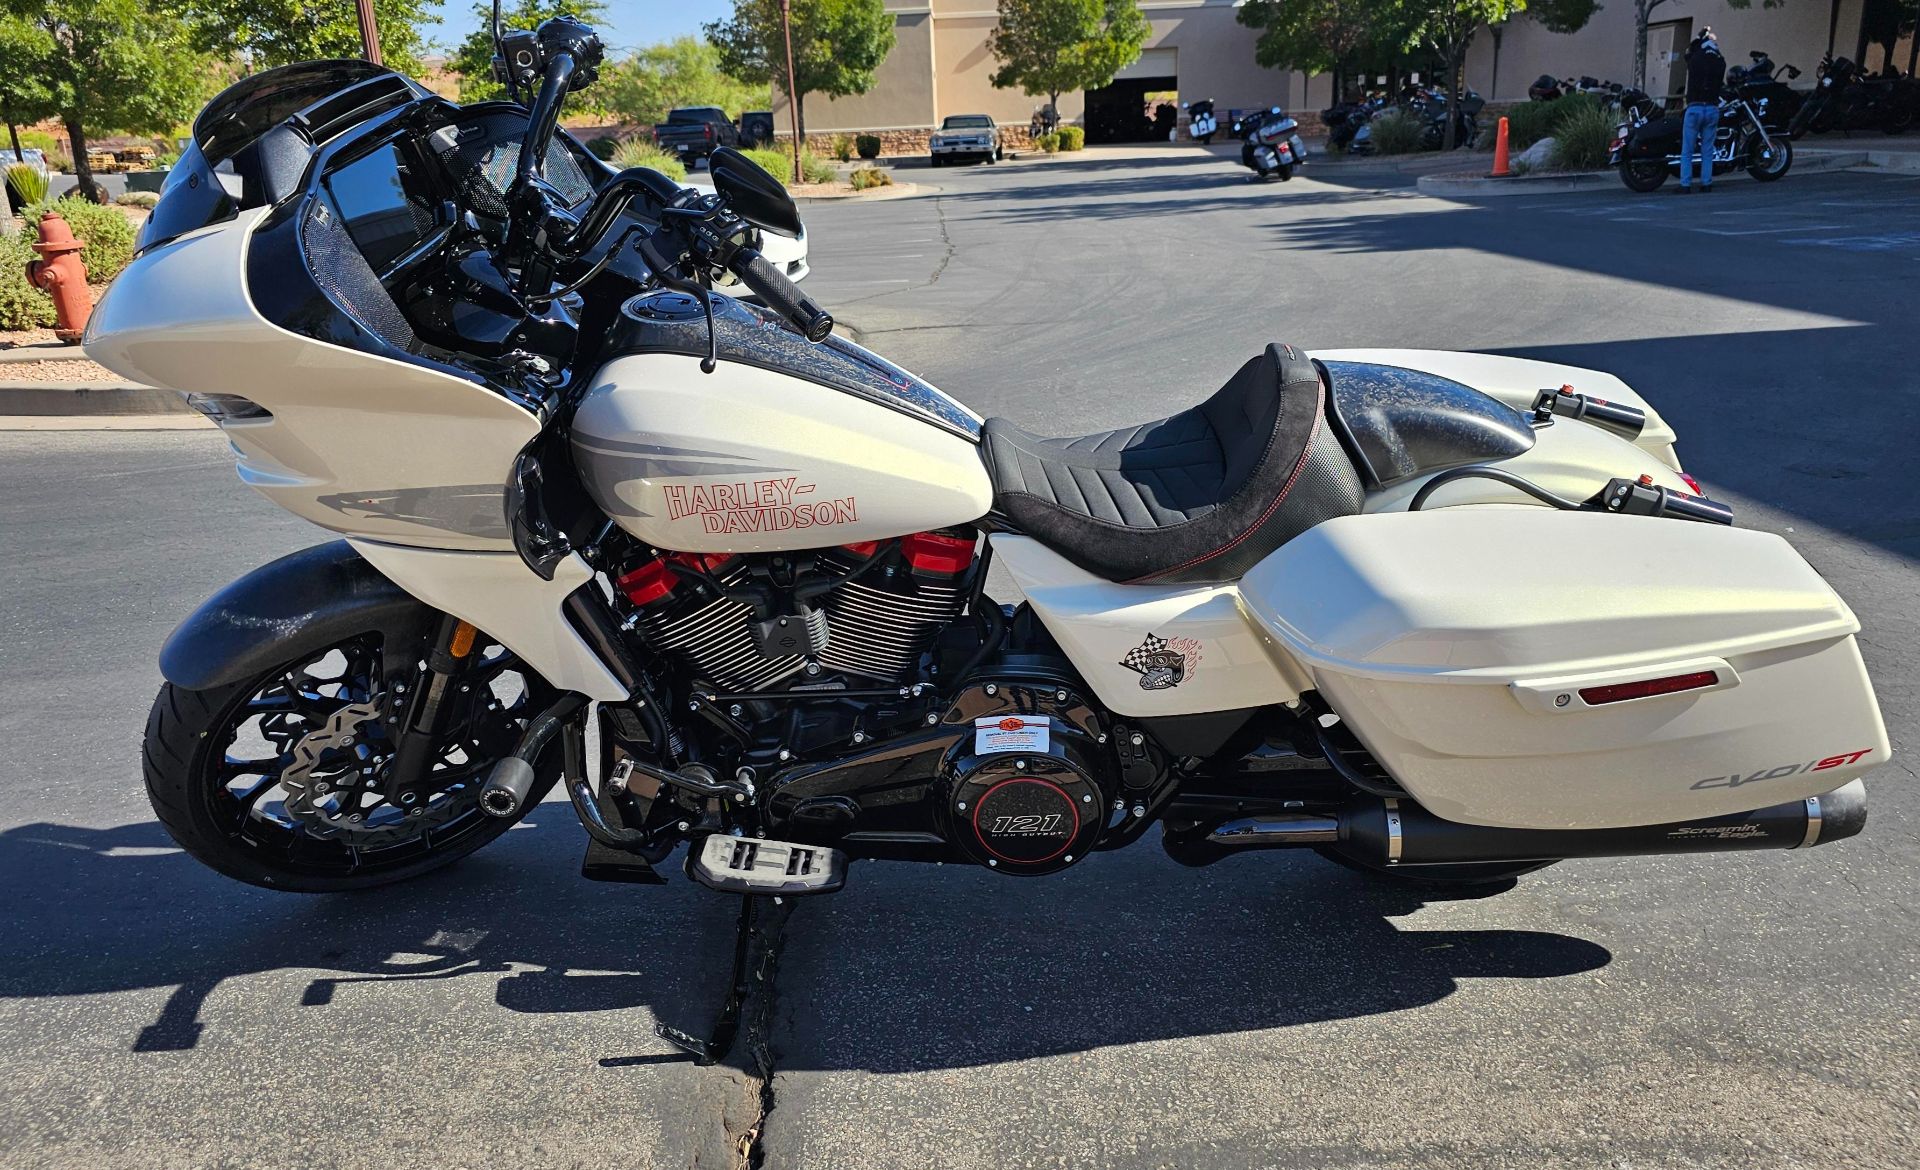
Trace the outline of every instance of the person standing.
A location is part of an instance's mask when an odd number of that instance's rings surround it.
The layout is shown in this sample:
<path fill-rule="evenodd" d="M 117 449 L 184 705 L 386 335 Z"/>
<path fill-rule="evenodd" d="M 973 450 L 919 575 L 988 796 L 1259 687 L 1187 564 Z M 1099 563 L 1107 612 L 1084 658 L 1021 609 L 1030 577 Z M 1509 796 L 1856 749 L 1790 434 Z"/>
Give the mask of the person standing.
<path fill-rule="evenodd" d="M 1726 65 L 1710 25 L 1702 30 L 1686 51 L 1687 75 L 1685 98 L 1686 104 L 1682 132 L 1679 194 L 1691 194 L 1696 147 L 1700 153 L 1702 173 L 1701 193 L 1711 192 L 1714 169 L 1713 160 Z"/>

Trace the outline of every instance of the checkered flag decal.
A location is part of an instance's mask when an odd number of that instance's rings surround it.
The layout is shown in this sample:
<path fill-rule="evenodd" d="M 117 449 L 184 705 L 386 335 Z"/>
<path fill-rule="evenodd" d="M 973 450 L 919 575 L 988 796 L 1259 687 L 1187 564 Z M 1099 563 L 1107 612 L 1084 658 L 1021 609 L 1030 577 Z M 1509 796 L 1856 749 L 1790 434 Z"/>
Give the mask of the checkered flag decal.
<path fill-rule="evenodd" d="M 1149 632 L 1141 645 L 1128 652 L 1119 664 L 1143 674 L 1154 663 L 1155 656 L 1168 650 L 1168 643 L 1163 639 Z"/>

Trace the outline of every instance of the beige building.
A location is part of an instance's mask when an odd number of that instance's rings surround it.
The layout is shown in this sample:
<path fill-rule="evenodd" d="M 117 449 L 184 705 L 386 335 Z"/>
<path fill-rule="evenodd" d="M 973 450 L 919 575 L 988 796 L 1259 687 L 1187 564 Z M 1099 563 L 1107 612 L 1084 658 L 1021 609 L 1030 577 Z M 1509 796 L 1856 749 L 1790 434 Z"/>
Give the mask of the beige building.
<path fill-rule="evenodd" d="M 885 0 L 895 22 L 896 43 L 868 94 L 839 99 L 811 96 L 804 107 L 809 135 L 858 130 L 885 133 L 891 142 L 911 142 L 950 114 L 987 113 L 1005 126 L 1023 128 L 1045 99 L 993 87 L 989 80 L 997 65 L 986 44 L 998 16 L 990 0 Z M 1314 124 L 1313 113 L 1331 102 L 1331 79 L 1260 68 L 1252 58 L 1257 32 L 1236 22 L 1236 0 L 1154 0 L 1140 4 L 1153 29 L 1140 59 L 1090 99 L 1098 109 L 1144 104 L 1146 94 L 1176 93 L 1180 101 L 1215 99 L 1224 126 L 1228 110 L 1279 103 Z M 1724 0 L 1667 0 L 1654 9 L 1648 52 L 1649 91 L 1674 90 L 1683 74 L 1676 55 L 1702 25 L 1713 26 L 1731 64 L 1745 64 L 1749 50 L 1766 49 L 1776 62 L 1803 68 L 1800 86 L 1812 86 L 1814 67 L 1831 42 L 1837 55 L 1856 52 L 1863 0 L 1792 0 L 1771 9 L 1756 0 L 1747 10 L 1731 8 Z M 1627 81 L 1631 78 L 1634 34 L 1632 0 L 1606 0 L 1588 27 L 1572 35 L 1554 34 L 1522 16 L 1495 34 L 1482 29 L 1468 55 L 1467 82 L 1491 101 L 1525 100 L 1527 85 L 1542 73 Z M 1062 94 L 1059 114 L 1068 121 L 1088 123 L 1088 94 Z M 1865 63 L 1877 70 L 1883 63 L 1880 47 L 1868 48 Z M 1893 58 L 1904 69 L 1911 45 L 1903 39 Z M 777 125 L 786 126 L 784 103 L 777 103 Z"/>

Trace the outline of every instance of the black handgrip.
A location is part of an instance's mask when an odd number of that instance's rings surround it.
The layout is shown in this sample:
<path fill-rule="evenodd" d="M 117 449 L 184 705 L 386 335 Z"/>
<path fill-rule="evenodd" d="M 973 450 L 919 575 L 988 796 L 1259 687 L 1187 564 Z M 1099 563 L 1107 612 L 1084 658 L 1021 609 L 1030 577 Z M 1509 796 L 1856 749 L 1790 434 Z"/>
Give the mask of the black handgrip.
<path fill-rule="evenodd" d="M 834 323 L 832 316 L 814 303 L 755 249 L 741 249 L 727 267 L 772 309 L 782 315 L 811 342 L 822 342 L 832 331 Z"/>

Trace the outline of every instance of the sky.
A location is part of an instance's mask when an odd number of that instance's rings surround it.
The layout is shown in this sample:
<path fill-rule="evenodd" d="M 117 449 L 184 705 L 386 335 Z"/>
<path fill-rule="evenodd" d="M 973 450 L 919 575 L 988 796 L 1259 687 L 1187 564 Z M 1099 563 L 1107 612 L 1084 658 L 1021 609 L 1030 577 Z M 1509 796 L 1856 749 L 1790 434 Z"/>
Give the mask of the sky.
<path fill-rule="evenodd" d="M 732 0 L 606 0 L 609 17 L 598 28 L 611 56 L 621 55 L 631 49 L 683 35 L 699 35 L 702 24 L 732 13 Z M 454 46 L 479 24 L 472 15 L 472 0 L 443 0 L 437 7 L 442 21 L 428 30 L 429 39 L 443 48 Z"/>

